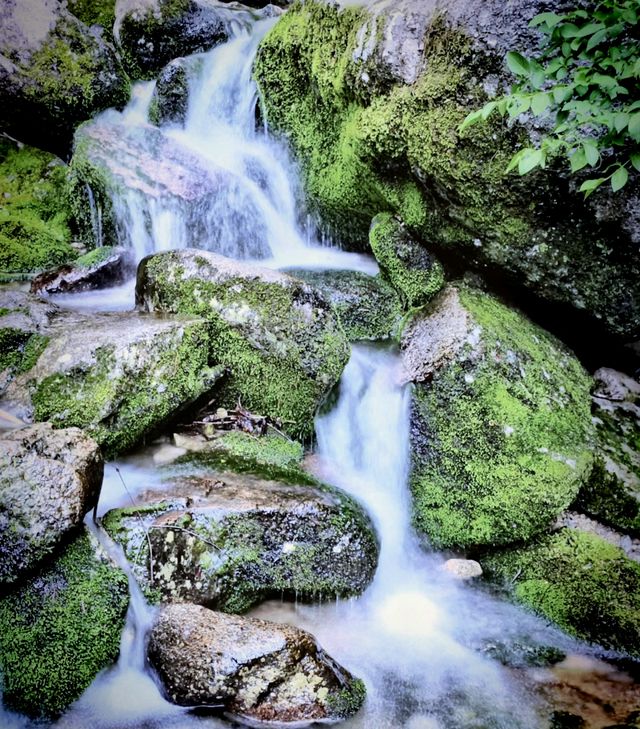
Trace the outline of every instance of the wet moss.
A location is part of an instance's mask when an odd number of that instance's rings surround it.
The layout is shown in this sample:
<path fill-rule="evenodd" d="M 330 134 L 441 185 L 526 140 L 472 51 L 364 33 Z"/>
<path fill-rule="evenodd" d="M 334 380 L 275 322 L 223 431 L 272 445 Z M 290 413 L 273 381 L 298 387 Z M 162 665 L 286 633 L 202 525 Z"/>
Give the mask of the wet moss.
<path fill-rule="evenodd" d="M 6 327 L 0 329 L 0 371 L 9 368 L 12 376 L 28 371 L 33 367 L 44 350 L 48 341 L 47 337 L 17 329 Z"/>
<path fill-rule="evenodd" d="M 545 530 L 575 497 L 592 463 L 591 446 L 593 436 L 590 412 L 590 380 L 577 359 L 554 338 L 513 310 L 484 293 L 462 288 L 458 291 L 463 308 L 473 317 L 467 341 L 455 359 L 434 376 L 433 382 L 415 386 L 412 421 L 413 467 L 411 477 L 416 527 L 437 547 L 469 547 L 475 545 L 497 545 L 529 539 Z"/>
<path fill-rule="evenodd" d="M 115 0 L 68 0 L 67 5 L 69 11 L 85 24 L 90 25 L 99 25 L 106 30 L 109 40 L 112 35 L 112 31 L 115 20 Z"/>
<path fill-rule="evenodd" d="M 636 656 L 640 656 L 640 565 L 628 559 L 621 550 L 592 534 L 566 529 L 530 545 L 488 556 L 481 560 L 486 576 L 502 585 L 515 600 L 547 618 L 577 637 Z"/>
<path fill-rule="evenodd" d="M 68 168 L 54 155 L 29 147 L 16 145 L 6 140 L 0 142 L 0 195 L 2 202 L 0 209 L 0 271 L 9 273 L 38 271 L 68 262 L 77 255 L 71 245 L 72 234 L 70 226 L 71 214 L 66 198 Z"/>
<path fill-rule="evenodd" d="M 128 601 L 127 580 L 125 574 L 96 558 L 95 546 L 85 532 L 63 550 L 54 564 L 0 600 L 0 671 L 2 675 L 3 699 L 7 706 L 31 716 L 56 717 L 88 687 L 99 671 L 116 659 Z"/>
<path fill-rule="evenodd" d="M 361 679 L 354 679 L 348 687 L 327 696 L 327 706 L 330 710 L 332 714 L 340 718 L 346 718 L 358 712 L 362 707 L 366 698 L 366 687 L 364 683 Z"/>
<path fill-rule="evenodd" d="M 112 246 L 102 246 L 94 249 L 79 257 L 75 262 L 75 267 L 89 269 L 105 261 L 113 255 L 114 249 Z"/>

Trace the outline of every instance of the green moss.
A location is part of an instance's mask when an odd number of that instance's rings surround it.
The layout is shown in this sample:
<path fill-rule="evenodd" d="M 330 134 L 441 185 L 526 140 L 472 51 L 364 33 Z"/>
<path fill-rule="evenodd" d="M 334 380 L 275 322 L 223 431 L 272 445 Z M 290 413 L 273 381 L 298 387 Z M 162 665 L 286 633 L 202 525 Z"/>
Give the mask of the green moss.
<path fill-rule="evenodd" d="M 102 246 L 92 250 L 81 256 L 75 261 L 75 267 L 89 269 L 105 261 L 113 255 L 114 248 L 110 246 Z"/>
<path fill-rule="evenodd" d="M 220 377 L 220 368 L 210 368 L 208 359 L 209 337 L 204 326 L 187 325 L 182 333 L 178 330 L 172 341 L 152 360 L 153 370 L 125 369 L 127 365 L 116 358 L 113 347 L 102 347 L 95 351 L 95 363 L 90 367 L 55 373 L 34 384 L 32 398 L 35 420 L 50 421 L 57 427 L 75 426 L 85 429 L 102 447 L 105 454 L 111 456 L 131 448 L 147 434 L 158 428 L 181 407 L 197 398 Z M 130 355 L 135 362 L 135 352 L 133 347 Z"/>
<path fill-rule="evenodd" d="M 328 696 L 327 701 L 327 705 L 333 715 L 343 718 L 346 718 L 358 712 L 362 707 L 366 698 L 366 687 L 364 683 L 361 679 L 353 679 L 349 686 Z"/>
<path fill-rule="evenodd" d="M 563 530 L 532 545 L 490 556 L 481 561 L 487 577 L 503 584 L 514 599 L 547 618 L 575 636 L 640 657 L 640 565 L 626 558 L 622 551 L 594 535 L 567 529 Z"/>
<path fill-rule="evenodd" d="M 127 579 L 123 573 L 97 559 L 90 539 L 85 533 L 64 549 L 54 565 L 24 584 L 16 591 L 0 599 L 0 665 L 3 683 L 3 699 L 7 706 L 33 716 L 57 716 L 77 698 L 92 681 L 100 670 L 113 661 L 118 655 L 120 637 L 128 601 Z"/>
<path fill-rule="evenodd" d="M 28 76 L 38 82 L 37 85 L 26 85 L 25 96 L 37 99 L 43 95 L 55 98 L 57 102 L 63 105 L 70 105 L 77 102 L 78 96 L 82 101 L 82 105 L 91 106 L 94 97 L 93 80 L 95 72 L 95 64 L 89 53 L 74 53 L 67 39 L 52 38 L 32 55 L 29 67 Z M 70 39 L 75 38 L 73 32 Z"/>
<path fill-rule="evenodd" d="M 70 12 L 74 14 L 79 20 L 88 25 L 100 25 L 106 30 L 109 38 L 111 37 L 113 27 L 115 20 L 115 0 L 68 0 L 67 6 Z"/>
<path fill-rule="evenodd" d="M 28 371 L 33 367 L 44 350 L 49 338 L 38 334 L 26 332 L 22 330 L 5 327 L 0 329 L 0 371 L 10 368 L 13 376 Z"/>
<path fill-rule="evenodd" d="M 399 293 L 406 307 L 411 308 L 423 306 L 431 300 L 444 284 L 444 272 L 439 262 L 431 256 L 408 236 L 403 226 L 388 213 L 384 213 L 375 217 L 372 223 L 369 239 L 370 245 L 383 273 Z"/>
<path fill-rule="evenodd" d="M 459 289 L 460 301 L 472 318 L 471 333 L 458 357 L 435 375 L 432 384 L 417 384 L 414 394 L 413 435 L 414 462 L 411 478 L 416 526 L 438 547 L 502 544 L 528 539 L 544 530 L 575 497 L 591 463 L 590 379 L 576 358 L 556 340 L 518 313 L 484 293 Z M 474 337 L 478 339 L 475 347 L 468 343 Z"/>
<path fill-rule="evenodd" d="M 56 266 L 73 259 L 76 254 L 71 246 L 70 211 L 65 198 L 68 168 L 52 154 L 24 146 L 19 147 L 7 141 L 1 141 L 0 149 L 0 271 L 10 273 L 36 271 Z"/>

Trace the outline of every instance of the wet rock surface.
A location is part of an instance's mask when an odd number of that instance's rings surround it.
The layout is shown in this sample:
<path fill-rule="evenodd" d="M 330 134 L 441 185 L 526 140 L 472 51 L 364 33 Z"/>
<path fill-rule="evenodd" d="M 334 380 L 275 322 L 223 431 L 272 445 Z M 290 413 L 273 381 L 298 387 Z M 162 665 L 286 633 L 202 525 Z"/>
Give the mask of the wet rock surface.
<path fill-rule="evenodd" d="M 177 479 L 165 484 L 162 492 L 152 492 L 142 495 L 137 506 L 109 512 L 104 519 L 105 529 L 122 545 L 140 580 L 165 601 L 188 601 L 213 606 L 226 612 L 243 612 L 265 597 L 283 595 L 305 601 L 360 594 L 372 579 L 376 567 L 378 547 L 369 519 L 356 503 L 338 490 L 327 487 L 287 484 L 261 479 L 253 476 L 221 472 Z"/>
<path fill-rule="evenodd" d="M 450 287 L 404 330 L 401 346 L 406 379 L 415 383 L 411 421 L 412 473 L 410 477 L 416 524 L 436 546 L 497 545 L 529 539 L 547 528 L 574 498 L 592 463 L 591 447 L 593 434 L 590 414 L 589 377 L 573 354 L 560 343 L 521 315 L 487 294 L 463 287 Z"/>
<path fill-rule="evenodd" d="M 364 685 L 323 651 L 309 633 L 293 627 L 267 621 L 226 615 L 191 605 L 173 605 L 162 609 L 151 633 L 148 652 L 151 661 L 160 675 L 169 698 L 176 703 L 187 706 L 214 706 L 240 719 L 297 726 L 318 721 L 336 721 L 356 713 L 363 703 L 365 692 Z"/>
<path fill-rule="evenodd" d="M 107 107 L 123 105 L 128 100 L 129 82 L 115 53 L 115 49 L 76 18 L 58 0 L 7 0 L 0 11 L 0 121 L 3 128 L 16 137 L 64 156 L 68 153 L 74 128 L 81 122 Z"/>
<path fill-rule="evenodd" d="M 75 428 L 55 430 L 47 422 L 0 434 L 0 552 L 3 556 L 0 565 L 0 584 L 6 585 L 14 582 L 53 552 L 69 533 L 80 526 L 84 516 L 97 502 L 103 475 L 103 461 L 98 445 L 80 430 Z"/>

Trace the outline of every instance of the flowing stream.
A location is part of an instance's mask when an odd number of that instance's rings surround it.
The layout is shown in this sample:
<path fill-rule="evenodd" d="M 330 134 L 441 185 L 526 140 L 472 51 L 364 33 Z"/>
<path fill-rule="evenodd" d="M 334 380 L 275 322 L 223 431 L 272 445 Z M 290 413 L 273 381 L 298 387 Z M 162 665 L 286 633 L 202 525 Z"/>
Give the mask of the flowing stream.
<path fill-rule="evenodd" d="M 289 622 L 311 630 L 328 652 L 367 684 L 367 705 L 344 727 L 434 729 L 543 729 L 537 698 L 525 685 L 531 677 L 524 669 L 507 669 L 490 654 L 508 655 L 516 665 L 520 649 L 537 646 L 576 650 L 576 644 L 544 623 L 474 587 L 461 584 L 442 568 L 446 557 L 428 552 L 411 529 L 408 488 L 409 388 L 399 383 L 397 354 L 385 347 L 357 345 L 344 372 L 335 406 L 317 419 L 316 470 L 325 480 L 349 492 L 363 504 L 376 526 L 381 546 L 379 566 L 374 581 L 362 598 L 310 606 L 269 601 L 252 612 L 257 616 Z M 112 110 L 100 116 L 82 132 L 97 141 L 115 183 L 110 191 L 120 243 L 132 249 L 137 260 L 152 252 L 194 245 L 239 259 L 257 259 L 272 267 L 296 266 L 377 271 L 370 258 L 342 252 L 321 242 L 309 221 L 301 217 L 295 170 L 284 148 L 255 126 L 256 89 L 250 75 L 257 44 L 275 20 L 236 23 L 233 39 L 209 52 L 187 60 L 192 72 L 185 121 L 155 127 L 147 121 L 155 83 L 139 84 L 128 107 L 122 113 Z M 231 726 L 219 719 L 194 715 L 165 701 L 145 660 L 145 637 L 153 617 L 119 549 L 88 519 L 92 532 L 130 575 L 131 602 L 118 663 L 103 672 L 56 726 L 62 729 L 86 727 L 101 729 Z M 149 449 L 115 464 L 108 464 L 98 512 L 129 504 L 139 491 L 162 487 L 163 475 L 156 465 L 167 456 Z M 91 309 L 132 307 L 132 284 L 108 291 L 56 298 L 64 305 Z M 92 197 L 96 236 L 103 236 L 105 228 L 103 212 Z M 26 727 L 24 719 L 0 712 L 0 725 Z"/>

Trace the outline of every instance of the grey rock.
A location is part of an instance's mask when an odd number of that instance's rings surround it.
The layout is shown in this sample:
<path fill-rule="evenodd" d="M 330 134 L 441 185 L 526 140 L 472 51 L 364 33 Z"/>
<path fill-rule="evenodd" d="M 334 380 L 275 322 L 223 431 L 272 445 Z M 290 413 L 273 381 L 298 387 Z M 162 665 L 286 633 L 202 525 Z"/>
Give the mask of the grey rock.
<path fill-rule="evenodd" d="M 169 123 L 174 124 L 180 124 L 184 122 L 188 106 L 188 82 L 192 74 L 196 73 L 203 60 L 197 57 L 187 58 L 176 58 L 164 67 L 157 79 L 153 94 L 150 110 L 150 117 L 153 124 L 161 125 Z"/>
<path fill-rule="evenodd" d="M 275 723 L 279 726 L 302 726 L 319 721 L 335 721 L 356 713 L 364 701 L 364 685 L 323 651 L 311 634 L 293 627 L 268 621 L 224 615 L 194 605 L 174 605 L 162 609 L 151 632 L 148 652 L 151 661 L 160 675 L 169 698 L 176 703 L 186 706 L 217 706 L 241 720 Z"/>
<path fill-rule="evenodd" d="M 361 508 L 345 494 L 335 489 L 313 485 L 289 484 L 221 471 L 209 471 L 202 475 L 178 478 L 166 484 L 161 494 L 151 491 L 141 496 L 136 507 L 110 511 L 104 518 L 104 526 L 114 539 L 122 544 L 140 582 L 161 594 L 163 600 L 197 602 L 229 612 L 243 612 L 257 602 L 272 595 L 295 597 L 300 600 L 329 599 L 361 593 L 372 579 L 376 567 L 378 547 L 371 523 Z"/>
<path fill-rule="evenodd" d="M 103 461 L 98 444 L 77 428 L 54 430 L 49 423 L 41 423 L 0 435 L 0 552 L 4 556 L 0 565 L 0 585 L 14 582 L 24 573 L 30 571 L 54 550 L 70 532 L 79 527 L 85 514 L 97 503 L 103 475 Z"/>

